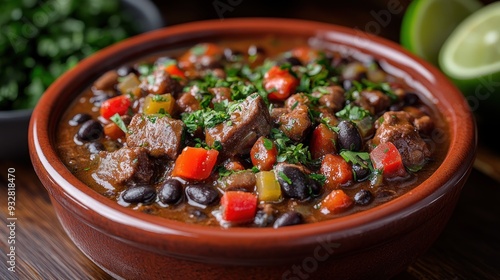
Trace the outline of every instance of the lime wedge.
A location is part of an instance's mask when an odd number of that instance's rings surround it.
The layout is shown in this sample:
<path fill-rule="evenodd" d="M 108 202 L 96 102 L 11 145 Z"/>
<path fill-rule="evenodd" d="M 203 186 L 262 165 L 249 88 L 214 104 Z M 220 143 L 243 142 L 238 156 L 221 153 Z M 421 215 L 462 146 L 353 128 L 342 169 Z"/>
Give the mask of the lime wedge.
<path fill-rule="evenodd" d="M 469 88 L 474 86 L 481 82 L 490 81 L 490 85 L 495 84 L 500 91 L 500 79 L 494 77 L 500 76 L 500 2 L 494 2 L 483 7 L 475 12 L 460 23 L 445 42 L 439 54 L 439 64 L 442 71 L 452 79 L 456 81 L 458 86 L 462 88 L 468 86 Z M 466 88 L 467 91 L 471 90 Z"/>
<path fill-rule="evenodd" d="M 443 43 L 458 24 L 468 16 L 483 6 L 482 3 L 476 0 L 415 0 L 410 3 L 403 17 L 400 34 L 401 45 L 412 52 L 437 66 L 438 64 L 438 55 Z"/>

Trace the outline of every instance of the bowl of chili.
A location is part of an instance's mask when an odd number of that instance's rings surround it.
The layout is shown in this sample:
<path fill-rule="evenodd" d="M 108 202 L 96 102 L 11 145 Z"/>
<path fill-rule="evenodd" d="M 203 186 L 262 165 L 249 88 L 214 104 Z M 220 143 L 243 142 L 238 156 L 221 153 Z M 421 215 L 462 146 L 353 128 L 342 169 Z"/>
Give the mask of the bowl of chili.
<path fill-rule="evenodd" d="M 446 225 L 472 167 L 477 141 L 474 119 L 463 96 L 437 69 L 392 42 L 340 26 L 304 20 L 257 18 L 187 23 L 133 37 L 96 53 L 57 80 L 46 92 L 33 112 L 29 139 L 30 153 L 36 172 L 49 193 L 58 217 L 69 236 L 88 257 L 111 275 L 120 278 L 174 278 L 295 279 L 299 278 L 322 279 L 335 275 L 341 278 L 389 278 L 400 272 L 433 243 Z"/>

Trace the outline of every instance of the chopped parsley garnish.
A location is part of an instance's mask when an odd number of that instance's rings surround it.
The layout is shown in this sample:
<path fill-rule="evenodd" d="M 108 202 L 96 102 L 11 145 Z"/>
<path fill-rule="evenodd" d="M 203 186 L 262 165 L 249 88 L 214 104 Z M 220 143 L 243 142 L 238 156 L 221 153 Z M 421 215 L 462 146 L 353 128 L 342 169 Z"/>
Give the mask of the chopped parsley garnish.
<path fill-rule="evenodd" d="M 312 173 L 310 175 L 309 173 L 309 178 L 310 178 L 315 181 L 319 183 L 320 185 L 324 185 L 324 184 L 326 181 L 326 176 L 322 174 Z"/>
<path fill-rule="evenodd" d="M 279 171 L 278 174 L 282 180 L 283 179 L 286 183 L 291 184 L 292 184 L 292 182 L 290 178 L 282 171 Z"/>
<path fill-rule="evenodd" d="M 194 147 L 201 148 L 199 147 L 209 150 L 215 149 L 213 150 L 221 151 L 222 149 L 222 145 L 220 141 L 215 141 L 213 146 L 211 146 L 207 145 L 207 143 L 199 138 L 195 138 L 194 140 L 196 144 L 195 143 Z"/>
<path fill-rule="evenodd" d="M 313 165 L 317 163 L 312 160 L 311 154 L 308 147 L 301 143 L 296 144 L 289 138 L 279 129 L 273 128 L 271 131 L 271 137 L 276 144 L 278 151 L 277 162 L 286 162 L 294 164 L 300 163 L 306 165 Z"/>
<path fill-rule="evenodd" d="M 193 133 L 199 128 L 203 129 L 204 128 L 209 128 L 214 127 L 219 124 L 229 119 L 230 115 L 224 111 L 217 111 L 210 108 L 206 108 L 190 113 L 182 114 L 182 120 L 186 126 L 189 133 Z"/>
<path fill-rule="evenodd" d="M 238 101 L 228 102 L 226 99 L 222 102 L 214 104 L 214 109 L 210 108 L 211 107 L 201 109 L 190 113 L 185 113 L 181 115 L 183 121 L 186 127 L 188 132 L 192 134 L 198 129 L 211 128 L 228 120 L 228 125 L 231 125 L 230 120 L 231 114 L 236 111 L 241 109 L 240 105 L 242 101 Z"/>
<path fill-rule="evenodd" d="M 116 113 L 109 119 L 118 126 L 123 132 L 128 133 L 128 131 L 127 127 L 118 113 Z"/>
<path fill-rule="evenodd" d="M 198 44 L 191 48 L 191 53 L 192 53 L 197 56 L 201 56 L 205 54 L 207 49 L 207 46 L 203 44 Z"/>
<path fill-rule="evenodd" d="M 162 95 L 158 94 L 157 95 L 153 95 L 151 100 L 154 102 L 164 102 L 168 101 L 166 97 Z"/>
<path fill-rule="evenodd" d="M 273 147 L 273 142 L 267 138 L 264 138 L 263 140 L 263 144 L 266 150 L 271 150 Z"/>
<path fill-rule="evenodd" d="M 342 110 L 338 111 L 335 115 L 340 118 L 353 121 L 365 119 L 363 118 L 367 117 L 371 117 L 371 115 L 369 111 L 364 109 L 364 108 L 354 105 L 350 104 L 347 104 Z"/>
<path fill-rule="evenodd" d="M 372 163 L 371 165 L 370 157 L 369 153 L 365 152 L 356 152 L 348 150 L 343 150 L 339 153 L 346 161 L 352 163 L 352 164 L 356 164 L 364 168 L 368 168 L 373 171 Z"/>
<path fill-rule="evenodd" d="M 378 90 L 387 95 L 391 100 L 392 101 L 396 101 L 398 98 L 396 94 L 393 91 L 389 83 L 385 82 L 380 83 L 376 83 L 366 79 L 364 79 L 360 82 L 355 80 L 351 82 L 353 86 L 349 89 L 349 90 L 346 95 L 349 100 L 355 100 L 357 95 L 358 96 L 361 91 L 366 90 Z"/>

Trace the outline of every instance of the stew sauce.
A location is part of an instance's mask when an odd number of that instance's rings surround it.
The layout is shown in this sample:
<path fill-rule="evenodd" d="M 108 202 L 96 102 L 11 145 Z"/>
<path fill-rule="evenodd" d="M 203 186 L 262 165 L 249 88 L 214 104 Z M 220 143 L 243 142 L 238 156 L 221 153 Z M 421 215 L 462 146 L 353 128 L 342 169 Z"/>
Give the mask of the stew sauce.
<path fill-rule="evenodd" d="M 429 177 L 440 164 L 448 148 L 447 141 L 432 141 L 436 131 L 447 132 L 447 124 L 433 105 L 401 79 L 384 70 L 383 63 L 366 56 L 361 57 L 313 47 L 305 40 L 271 37 L 201 43 L 187 48 L 158 54 L 105 73 L 76 99 L 60 121 L 57 139 L 60 157 L 72 173 L 94 190 L 125 207 L 174 220 L 211 226 L 278 227 L 322 221 L 369 209 L 399 196 Z"/>

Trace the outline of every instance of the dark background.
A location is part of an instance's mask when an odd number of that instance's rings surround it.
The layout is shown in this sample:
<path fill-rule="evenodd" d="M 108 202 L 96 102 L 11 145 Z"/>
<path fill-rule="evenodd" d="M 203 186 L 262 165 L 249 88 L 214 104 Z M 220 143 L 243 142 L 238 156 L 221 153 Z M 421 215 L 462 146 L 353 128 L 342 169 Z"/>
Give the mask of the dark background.
<path fill-rule="evenodd" d="M 317 1 L 283 0 L 272 1 L 256 0 L 236 0 L 174 1 L 152 0 L 160 9 L 167 26 L 199 20 L 234 18 L 239 17 L 273 17 L 294 18 L 312 20 L 359 28 L 364 31 L 371 32 L 364 27 L 371 21 L 376 20 L 374 14 L 380 14 L 382 10 L 387 10 L 390 2 L 405 9 L 412 0 L 379 0 L 363 1 L 359 0 L 339 1 Z M 391 18 L 384 18 L 380 22 L 379 35 L 395 41 L 399 41 L 399 28 L 403 14 L 403 12 L 396 14 L 391 14 Z"/>
<path fill-rule="evenodd" d="M 372 21 L 378 22 L 380 27 L 378 35 L 399 42 L 399 37 L 401 21 L 406 8 L 412 0 L 356 0 L 338 1 L 311 0 L 307 1 L 301 0 L 278 0 L 274 1 L 254 0 L 205 0 L 201 1 L 187 0 L 179 1 L 151 0 L 159 8 L 167 25 L 172 25 L 199 20 L 218 19 L 241 17 L 275 17 L 294 18 L 312 20 L 358 28 L 364 31 L 374 33 L 367 26 Z M 403 12 L 390 14 L 390 18 L 382 16 L 388 9 L 390 5 L 403 8 Z M 493 0 L 478 0 L 484 4 L 497 2 Z"/>

